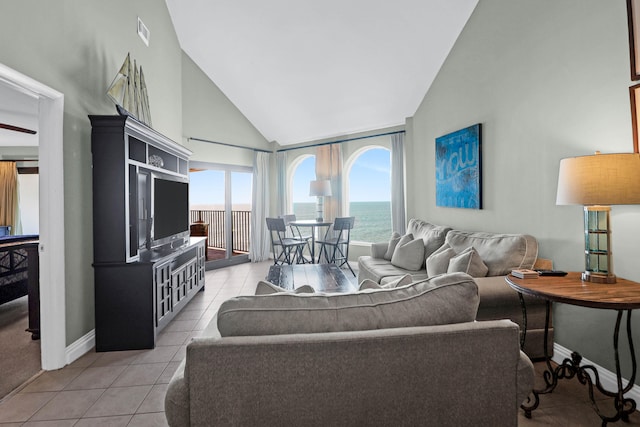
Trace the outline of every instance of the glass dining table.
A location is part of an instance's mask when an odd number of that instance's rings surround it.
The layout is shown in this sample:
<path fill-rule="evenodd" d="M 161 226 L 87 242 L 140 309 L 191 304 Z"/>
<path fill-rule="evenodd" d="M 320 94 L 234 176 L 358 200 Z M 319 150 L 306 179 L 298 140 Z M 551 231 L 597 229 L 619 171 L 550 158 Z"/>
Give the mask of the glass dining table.
<path fill-rule="evenodd" d="M 334 222 L 326 221 L 319 221 L 315 219 L 311 220 L 298 220 L 288 223 L 293 226 L 300 227 L 307 227 L 311 228 L 311 243 L 310 247 L 311 253 L 311 262 L 314 263 L 319 262 L 319 260 L 316 261 L 315 256 L 315 243 L 316 239 L 317 229 L 321 227 L 327 227 L 331 226 Z"/>

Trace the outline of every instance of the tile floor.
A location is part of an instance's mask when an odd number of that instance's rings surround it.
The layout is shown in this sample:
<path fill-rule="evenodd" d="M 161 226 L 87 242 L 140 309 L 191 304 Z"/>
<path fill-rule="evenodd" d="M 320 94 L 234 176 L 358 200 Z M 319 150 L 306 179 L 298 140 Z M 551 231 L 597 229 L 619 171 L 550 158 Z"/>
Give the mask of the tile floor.
<path fill-rule="evenodd" d="M 258 281 L 266 277 L 271 262 L 245 264 L 207 272 L 205 291 L 198 294 L 192 300 L 159 335 L 155 349 L 117 352 L 90 352 L 61 370 L 44 372 L 5 398 L 0 403 L 0 426 L 42 426 L 53 427 L 72 426 L 76 427 L 95 426 L 167 426 L 164 411 L 164 397 L 168 383 L 185 354 L 186 345 L 192 337 L 197 336 L 211 320 L 221 303 L 228 298 L 241 294 L 253 294 Z"/>
<path fill-rule="evenodd" d="M 43 373 L 0 402 L 0 427 L 17 426 L 75 427 L 94 426 L 168 426 L 164 416 L 163 401 L 168 382 L 185 354 L 186 343 L 203 330 L 224 300 L 240 294 L 253 294 L 257 282 L 265 277 L 271 262 L 245 264 L 207 272 L 205 291 L 197 295 L 160 334 L 156 348 L 151 350 L 95 353 L 90 352 L 63 369 Z M 540 406 L 533 414 L 532 419 L 526 419 L 521 410 L 518 419 L 518 426 L 597 426 L 601 424 L 590 405 L 586 388 L 575 380 L 562 380 L 553 394 L 542 397 Z M 635 412 L 624 425 L 640 425 L 640 413 Z M 542 363 L 536 363 L 537 381 L 541 381 Z M 603 408 L 612 408 L 609 401 Z M 605 404 L 600 396 L 599 403 Z"/>

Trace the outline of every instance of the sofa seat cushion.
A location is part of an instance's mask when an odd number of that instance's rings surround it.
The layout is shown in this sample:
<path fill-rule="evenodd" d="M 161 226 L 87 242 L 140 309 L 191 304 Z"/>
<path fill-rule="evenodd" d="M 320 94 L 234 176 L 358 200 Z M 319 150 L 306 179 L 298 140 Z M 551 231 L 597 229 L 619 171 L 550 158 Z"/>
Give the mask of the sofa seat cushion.
<path fill-rule="evenodd" d="M 218 330 L 222 336 L 248 336 L 349 331 L 435 325 L 475 321 L 479 300 L 477 285 L 469 275 L 462 273 L 454 273 L 434 277 L 400 287 L 343 294 L 300 294 L 280 293 L 268 295 L 235 297 L 224 302 L 218 311 L 217 320 Z"/>
<path fill-rule="evenodd" d="M 360 256 L 358 260 L 358 279 L 360 282 L 366 279 L 369 279 L 379 283 L 385 283 L 391 280 L 394 280 L 406 274 L 411 274 L 414 281 L 421 280 L 427 278 L 426 270 L 411 271 L 395 266 L 388 261 L 380 258 L 375 258 L 371 256 Z"/>
<path fill-rule="evenodd" d="M 513 268 L 532 268 L 537 257 L 538 249 L 537 241 L 533 236 L 522 234 L 501 234 L 452 230 L 447 233 L 445 242 L 459 254 L 470 246 L 474 248 L 488 268 L 487 276 L 503 276 L 509 274 Z"/>

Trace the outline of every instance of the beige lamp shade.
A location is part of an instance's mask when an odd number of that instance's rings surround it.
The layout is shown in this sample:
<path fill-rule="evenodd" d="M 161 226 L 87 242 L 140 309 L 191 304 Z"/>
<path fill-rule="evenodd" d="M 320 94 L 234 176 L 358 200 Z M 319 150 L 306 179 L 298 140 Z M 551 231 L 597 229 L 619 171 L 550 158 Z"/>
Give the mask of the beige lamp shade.
<path fill-rule="evenodd" d="M 309 196 L 331 196 L 332 194 L 331 189 L 331 185 L 329 180 L 315 180 L 310 182 L 310 191 Z"/>
<path fill-rule="evenodd" d="M 562 159 L 560 163 L 556 205 L 617 205 L 640 204 L 640 153 L 618 153 L 616 154 L 599 154 Z"/>

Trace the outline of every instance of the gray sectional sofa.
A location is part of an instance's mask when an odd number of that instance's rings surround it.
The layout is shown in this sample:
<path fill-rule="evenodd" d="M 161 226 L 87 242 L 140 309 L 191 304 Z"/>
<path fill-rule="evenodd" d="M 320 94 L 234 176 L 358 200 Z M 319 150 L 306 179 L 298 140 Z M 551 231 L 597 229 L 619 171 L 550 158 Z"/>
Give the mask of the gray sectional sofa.
<path fill-rule="evenodd" d="M 403 253 L 397 253 L 401 241 L 378 243 L 373 244 L 371 248 L 371 256 L 361 256 L 358 260 L 359 273 L 358 277 L 359 283 L 366 279 L 382 284 L 390 282 L 410 273 L 414 281 L 449 271 L 460 271 L 460 261 L 453 270 L 446 265 L 451 259 L 445 253 L 465 259 L 463 266 L 468 268 L 478 286 L 480 298 L 477 320 L 509 319 L 522 327 L 523 321 L 522 310 L 518 294 L 505 282 L 505 276 L 514 268 L 533 268 L 536 262 L 538 253 L 538 244 L 534 237 L 524 234 L 504 234 L 458 230 L 417 219 L 411 219 L 408 224 L 406 234 L 423 241 L 423 248 L 407 243 Z M 544 332 L 546 313 L 546 302 L 542 299 L 524 296 L 527 312 L 527 331 L 524 351 L 533 359 L 544 358 Z M 550 354 L 553 348 L 553 328 L 550 324 L 548 343 Z M 465 252 L 470 248 L 474 248 L 474 257 L 465 258 Z M 474 265 L 474 260 L 484 266 Z M 466 262 L 467 258 L 471 258 L 471 262 Z M 415 251 L 420 255 L 414 257 Z"/>
<path fill-rule="evenodd" d="M 241 296 L 225 301 L 202 337 L 194 338 L 187 347 L 186 356 L 169 384 L 165 400 L 165 413 L 170 426 L 251 426 L 255 425 L 354 426 L 423 425 L 454 426 L 471 425 L 516 426 L 519 406 L 529 394 L 533 383 L 533 364 L 519 348 L 519 327 L 509 320 L 475 322 L 480 297 L 476 282 L 466 273 L 451 273 L 388 289 L 370 289 L 348 294 L 311 294 L 282 292 L 265 295 Z"/>

